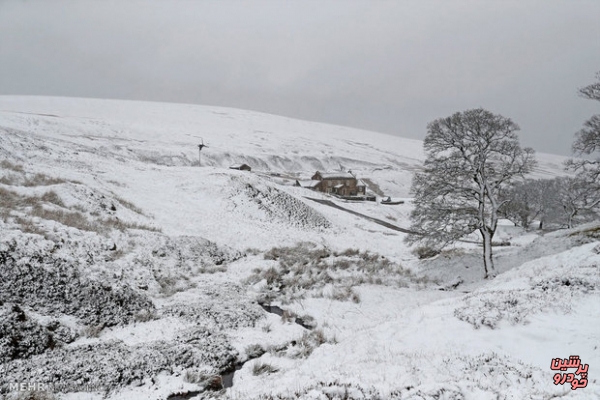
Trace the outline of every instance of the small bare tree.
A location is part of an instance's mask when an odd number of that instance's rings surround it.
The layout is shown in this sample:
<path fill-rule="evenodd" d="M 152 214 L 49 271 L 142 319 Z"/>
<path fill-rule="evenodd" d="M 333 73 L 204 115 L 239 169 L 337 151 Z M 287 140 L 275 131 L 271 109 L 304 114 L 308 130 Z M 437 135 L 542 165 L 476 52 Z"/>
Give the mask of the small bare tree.
<path fill-rule="evenodd" d="M 539 221 L 538 229 L 543 229 L 546 220 L 554 218 L 557 213 L 557 203 L 558 181 L 555 179 L 526 179 L 528 180 L 515 182 L 507 191 L 500 193 L 500 199 L 503 204 L 499 210 L 502 216 L 510 220 L 518 226 L 528 229 L 532 221 L 536 220 Z"/>
<path fill-rule="evenodd" d="M 492 255 L 492 239 L 496 231 L 498 219 L 498 209 L 502 204 L 498 196 L 512 180 L 530 172 L 535 163 L 533 150 L 529 148 L 521 149 L 516 132 L 520 128 L 511 120 L 483 109 L 475 109 L 456 113 L 449 117 L 436 120 L 427 125 L 428 133 L 424 141 L 424 148 L 427 154 L 423 170 L 415 175 L 411 189 L 415 196 L 411 230 L 420 233 L 407 236 L 408 243 L 422 242 L 431 247 L 439 249 L 475 231 L 479 231 L 483 241 L 483 264 L 486 278 L 495 276 Z"/>
<path fill-rule="evenodd" d="M 555 179 L 556 185 L 555 201 L 562 211 L 562 218 L 560 218 L 563 225 L 570 229 L 574 226 L 576 217 L 581 217 L 581 222 L 591 221 L 597 217 L 597 209 L 600 204 L 600 191 L 598 185 L 595 181 L 589 181 L 585 176 L 581 177 L 560 177 Z"/>
<path fill-rule="evenodd" d="M 600 152 L 600 114 L 596 114 L 586 121 L 583 127 L 576 135 L 572 148 L 575 155 L 581 156 L 585 156 Z M 600 157 L 595 159 L 585 159 L 569 160 L 566 167 L 580 172 L 580 176 L 589 181 L 600 182 Z M 600 71 L 596 76 L 598 81 L 579 90 L 579 94 L 586 99 L 600 101 Z"/>

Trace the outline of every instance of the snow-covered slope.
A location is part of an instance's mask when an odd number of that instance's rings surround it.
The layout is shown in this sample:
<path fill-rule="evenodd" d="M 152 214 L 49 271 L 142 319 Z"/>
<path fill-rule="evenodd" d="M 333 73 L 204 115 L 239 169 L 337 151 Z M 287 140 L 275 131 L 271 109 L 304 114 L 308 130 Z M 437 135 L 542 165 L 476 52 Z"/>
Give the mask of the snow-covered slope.
<path fill-rule="evenodd" d="M 85 153 L 72 157 L 75 161 L 85 156 L 86 149 L 102 156 L 126 160 L 135 159 L 155 164 L 188 166 L 198 164 L 197 146 L 203 140 L 209 147 L 202 152 L 202 166 L 226 167 L 245 162 L 258 171 L 286 172 L 305 177 L 311 176 L 315 171 L 352 170 L 363 177 L 377 181 L 386 194 L 407 196 L 410 185 L 410 174 L 423 160 L 422 142 L 374 132 L 298 120 L 255 112 L 235 109 L 191 105 L 88 99 L 0 96 L 0 110 L 1 126 L 30 134 L 54 139 L 59 143 L 73 143 Z M 563 157 L 539 154 L 540 165 L 536 171 L 539 176 L 561 174 Z"/>
<path fill-rule="evenodd" d="M 500 232 L 514 244 L 496 251 L 500 274 L 493 282 L 482 282 L 477 245 L 464 244 L 429 261 L 416 260 L 404 243 L 401 228 L 407 228 L 410 203 L 391 206 L 373 202 L 347 203 L 292 186 L 296 178 L 308 178 L 316 171 L 352 171 L 374 191 L 395 197 L 407 197 L 413 172 L 423 160 L 422 141 L 240 110 L 203 106 L 82 99 L 0 96 L 0 382 L 0 396 L 12 382 L 51 382 L 57 388 L 71 386 L 62 397 L 76 399 L 108 398 L 117 399 L 164 399 L 176 393 L 198 398 L 499 399 L 599 398 L 600 389 L 594 370 L 600 363 L 598 348 L 599 300 L 597 226 L 539 237 L 508 226 Z M 591 368 L 586 389 L 553 384 L 550 358 L 567 358 L 575 353 Z M 538 154 L 538 178 L 562 174 L 563 157 Z M 232 389 L 202 392 L 238 363 L 248 361 L 234 376 Z M 286 308 L 284 319 L 263 311 L 257 300 Z M 230 164 L 249 163 L 253 172 L 230 170 Z M 198 166 L 198 143 L 206 143 Z"/>

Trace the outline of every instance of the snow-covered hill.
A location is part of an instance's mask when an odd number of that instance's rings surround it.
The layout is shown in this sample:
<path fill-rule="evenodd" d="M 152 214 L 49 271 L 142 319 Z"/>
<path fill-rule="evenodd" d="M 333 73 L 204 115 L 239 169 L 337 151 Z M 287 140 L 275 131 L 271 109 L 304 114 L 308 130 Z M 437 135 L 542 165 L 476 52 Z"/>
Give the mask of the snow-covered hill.
<path fill-rule="evenodd" d="M 402 240 L 411 206 L 344 202 L 293 186 L 295 179 L 309 178 L 315 171 L 353 171 L 375 193 L 408 198 L 412 174 L 423 162 L 422 141 L 234 109 L 188 105 L 82 99 L 0 96 L 0 390 L 6 397 L 11 384 L 27 382 L 51 385 L 63 398 L 160 399 L 170 398 L 441 399 L 599 398 L 600 388 L 594 370 L 600 362 L 598 323 L 600 319 L 597 226 L 540 237 L 504 226 L 499 235 L 514 245 L 496 250 L 500 276 L 492 282 L 482 282 L 477 244 L 463 244 L 429 261 L 417 261 Z M 586 389 L 553 384 L 550 360 L 575 354 L 591 366 Z M 537 177 L 562 175 L 562 156 L 538 154 Z M 228 390 L 217 390 L 231 377 L 226 374 L 245 361 Z M 285 308 L 282 318 L 265 311 L 258 303 Z M 249 163 L 253 172 L 230 170 L 230 164 Z M 197 144 L 205 143 L 199 166 Z M 332 201 L 336 207 L 307 198 Z"/>

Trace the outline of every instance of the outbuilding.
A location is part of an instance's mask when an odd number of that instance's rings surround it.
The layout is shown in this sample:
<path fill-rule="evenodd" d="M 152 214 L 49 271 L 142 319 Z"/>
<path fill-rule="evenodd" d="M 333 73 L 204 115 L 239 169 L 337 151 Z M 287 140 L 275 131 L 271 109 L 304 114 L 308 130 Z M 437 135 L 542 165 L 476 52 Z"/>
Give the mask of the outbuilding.
<path fill-rule="evenodd" d="M 234 165 L 230 166 L 230 169 L 240 170 L 245 171 L 251 171 L 251 167 L 249 165 L 245 164 L 241 164 L 237 165 Z"/>

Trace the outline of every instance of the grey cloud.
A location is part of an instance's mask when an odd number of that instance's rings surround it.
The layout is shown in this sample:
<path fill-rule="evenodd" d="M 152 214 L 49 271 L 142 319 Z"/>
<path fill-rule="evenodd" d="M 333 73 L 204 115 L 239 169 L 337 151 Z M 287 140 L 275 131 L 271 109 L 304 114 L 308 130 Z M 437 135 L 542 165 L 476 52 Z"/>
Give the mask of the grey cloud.
<path fill-rule="evenodd" d="M 0 1 L 0 94 L 29 94 L 80 96 L 181 102 L 237 107 L 381 131 L 408 137 L 423 138 L 427 122 L 457 111 L 481 106 L 514 119 L 522 128 L 522 142 L 540 151 L 568 154 L 574 131 L 597 109 L 597 104 L 577 98 L 577 88 L 593 82 L 595 71 L 600 70 L 600 1 L 526 1 L 480 2 L 468 1 L 313 1 L 291 2 L 269 1 L 90 1 Z"/>

